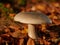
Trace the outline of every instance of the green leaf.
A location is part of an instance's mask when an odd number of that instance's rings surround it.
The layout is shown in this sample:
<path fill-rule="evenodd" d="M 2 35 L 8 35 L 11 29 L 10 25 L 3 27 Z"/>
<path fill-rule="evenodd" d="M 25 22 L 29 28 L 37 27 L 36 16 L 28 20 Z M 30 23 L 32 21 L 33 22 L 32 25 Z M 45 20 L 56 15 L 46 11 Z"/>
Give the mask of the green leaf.
<path fill-rule="evenodd" d="M 17 2 L 21 5 L 25 5 L 26 4 L 26 0 L 20 0 Z"/>
<path fill-rule="evenodd" d="M 7 8 L 3 8 L 4 11 L 8 12 L 8 9 Z"/>
<path fill-rule="evenodd" d="M 4 4 L 0 3 L 0 7 L 3 7 L 3 5 Z"/>

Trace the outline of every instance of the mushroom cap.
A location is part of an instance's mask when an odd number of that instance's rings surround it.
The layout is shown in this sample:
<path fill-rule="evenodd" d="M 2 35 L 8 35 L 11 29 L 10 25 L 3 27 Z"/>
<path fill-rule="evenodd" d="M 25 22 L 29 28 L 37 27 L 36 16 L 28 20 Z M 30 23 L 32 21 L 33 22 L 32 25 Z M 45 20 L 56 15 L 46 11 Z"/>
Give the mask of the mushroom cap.
<path fill-rule="evenodd" d="M 14 18 L 14 20 L 22 23 L 31 24 L 42 24 L 45 23 L 43 24 L 47 23 L 50 24 L 48 23 L 52 23 L 52 21 L 44 14 L 40 12 L 20 12 L 22 13 L 18 13 Z"/>

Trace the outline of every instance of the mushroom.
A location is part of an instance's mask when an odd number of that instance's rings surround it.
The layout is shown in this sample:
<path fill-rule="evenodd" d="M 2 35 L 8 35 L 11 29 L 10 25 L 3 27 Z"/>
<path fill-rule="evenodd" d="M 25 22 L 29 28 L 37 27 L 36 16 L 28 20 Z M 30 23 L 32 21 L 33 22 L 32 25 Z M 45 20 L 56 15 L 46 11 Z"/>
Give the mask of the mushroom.
<path fill-rule="evenodd" d="M 22 13 L 18 13 L 14 18 L 14 20 L 22 23 L 28 24 L 28 36 L 33 39 L 37 40 L 38 38 L 38 37 L 35 30 L 35 26 L 33 25 L 39 24 L 43 24 L 48 23 L 48 24 L 53 22 L 44 14 L 40 12 L 20 12 Z"/>

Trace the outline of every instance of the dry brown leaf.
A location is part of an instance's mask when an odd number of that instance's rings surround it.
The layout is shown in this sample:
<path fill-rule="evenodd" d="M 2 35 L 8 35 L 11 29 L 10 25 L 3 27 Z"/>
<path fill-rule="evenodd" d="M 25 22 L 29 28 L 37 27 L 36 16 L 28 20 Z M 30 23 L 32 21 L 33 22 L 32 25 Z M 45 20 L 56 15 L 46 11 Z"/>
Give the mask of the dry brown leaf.
<path fill-rule="evenodd" d="M 27 43 L 27 45 L 35 45 L 33 40 L 30 38 L 29 39 Z"/>
<path fill-rule="evenodd" d="M 24 45 L 24 39 L 19 39 L 19 44 L 17 45 Z"/>

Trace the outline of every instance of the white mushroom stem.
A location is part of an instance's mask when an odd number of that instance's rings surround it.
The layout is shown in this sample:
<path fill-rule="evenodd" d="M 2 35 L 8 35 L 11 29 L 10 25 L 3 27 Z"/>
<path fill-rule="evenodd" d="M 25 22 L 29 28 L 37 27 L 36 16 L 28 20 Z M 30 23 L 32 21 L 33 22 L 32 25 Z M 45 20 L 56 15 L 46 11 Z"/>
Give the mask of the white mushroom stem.
<path fill-rule="evenodd" d="M 35 26 L 31 24 L 28 24 L 28 36 L 33 39 L 37 39 L 37 36 L 35 30 Z"/>
<path fill-rule="evenodd" d="M 6 45 L 8 45 L 7 41 L 6 40 Z"/>

